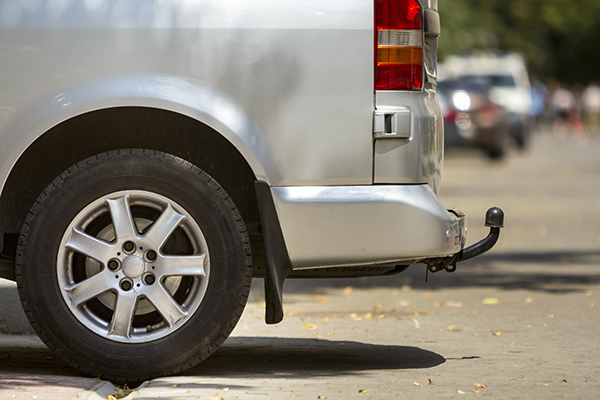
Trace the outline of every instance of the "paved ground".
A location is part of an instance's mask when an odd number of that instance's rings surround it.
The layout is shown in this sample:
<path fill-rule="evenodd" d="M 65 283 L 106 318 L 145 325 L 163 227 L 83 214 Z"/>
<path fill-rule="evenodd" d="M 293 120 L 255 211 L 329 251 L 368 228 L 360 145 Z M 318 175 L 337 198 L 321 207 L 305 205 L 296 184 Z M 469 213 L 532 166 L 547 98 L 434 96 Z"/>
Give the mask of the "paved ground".
<path fill-rule="evenodd" d="M 502 163 L 491 163 L 473 153 L 449 153 L 441 195 L 444 205 L 460 207 L 469 216 L 469 243 L 488 234 L 482 223 L 485 210 L 494 204 L 503 208 L 507 216 L 499 245 L 491 253 L 458 266 L 458 272 L 431 274 L 425 283 L 425 267 L 418 265 L 394 277 L 339 280 L 302 280 L 285 282 L 285 320 L 277 326 L 265 326 L 261 281 L 256 281 L 246 310 L 232 337 L 210 359 L 179 377 L 161 378 L 144 384 L 129 396 L 138 399 L 176 398 L 181 399 L 325 399 L 358 398 L 389 399 L 405 395 L 413 398 L 477 396 L 496 399 L 521 398 L 600 398 L 600 228 L 600 138 L 585 140 L 558 140 L 549 135 L 538 135 L 529 153 L 512 155 Z M 0 336 L 0 399 L 62 398 L 105 399 L 118 390 L 109 383 L 82 377 L 51 357 L 50 353 L 35 339 L 15 334 Z M 11 320 L 13 333 L 27 333 L 18 316 L 4 309 L 0 314 L 0 324 Z M 3 305 L 17 300 L 13 287 L 2 282 L 0 297 Z"/>

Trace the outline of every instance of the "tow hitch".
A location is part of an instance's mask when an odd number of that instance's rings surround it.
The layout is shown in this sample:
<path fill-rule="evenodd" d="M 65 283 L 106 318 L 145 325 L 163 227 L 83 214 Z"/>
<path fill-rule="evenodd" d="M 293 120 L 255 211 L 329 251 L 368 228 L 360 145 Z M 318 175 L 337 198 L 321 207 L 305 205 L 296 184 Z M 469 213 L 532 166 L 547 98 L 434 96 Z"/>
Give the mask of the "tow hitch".
<path fill-rule="evenodd" d="M 480 255 L 491 249 L 497 243 L 500 233 L 500 229 L 503 228 L 504 218 L 504 213 L 499 207 L 492 207 L 486 213 L 485 226 L 490 227 L 490 231 L 487 237 L 480 241 L 464 249 L 460 252 L 448 257 L 442 258 L 429 259 L 425 260 L 428 270 L 433 273 L 445 270 L 448 272 L 455 272 L 457 263 L 471 259 Z"/>

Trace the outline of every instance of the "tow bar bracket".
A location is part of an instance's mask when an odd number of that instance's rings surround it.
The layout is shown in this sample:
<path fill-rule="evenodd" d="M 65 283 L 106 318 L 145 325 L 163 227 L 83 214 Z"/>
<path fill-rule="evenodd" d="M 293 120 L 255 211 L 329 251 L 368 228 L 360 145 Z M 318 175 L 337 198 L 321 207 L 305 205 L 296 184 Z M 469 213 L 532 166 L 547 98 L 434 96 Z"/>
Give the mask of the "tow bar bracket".
<path fill-rule="evenodd" d="M 484 226 L 490 227 L 490 231 L 487 237 L 476 243 L 449 257 L 441 258 L 428 259 L 424 261 L 427 265 L 428 271 L 433 273 L 445 270 L 448 272 L 455 272 L 457 263 L 471 259 L 480 255 L 491 249 L 498 241 L 500 233 L 500 229 L 504 227 L 504 213 L 499 207 L 492 207 L 486 213 L 485 222 Z"/>

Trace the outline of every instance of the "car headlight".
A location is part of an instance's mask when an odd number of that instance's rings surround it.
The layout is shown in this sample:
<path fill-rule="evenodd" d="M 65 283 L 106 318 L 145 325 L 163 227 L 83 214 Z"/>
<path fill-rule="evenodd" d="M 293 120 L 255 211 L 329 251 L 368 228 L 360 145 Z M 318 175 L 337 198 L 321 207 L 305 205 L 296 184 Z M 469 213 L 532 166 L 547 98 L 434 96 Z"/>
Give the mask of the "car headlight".
<path fill-rule="evenodd" d="M 469 95 L 466 91 L 462 90 L 457 90 L 459 91 L 455 91 L 452 95 L 452 101 L 454 105 L 454 107 L 460 111 L 464 112 L 469 110 L 471 106 L 471 99 Z"/>

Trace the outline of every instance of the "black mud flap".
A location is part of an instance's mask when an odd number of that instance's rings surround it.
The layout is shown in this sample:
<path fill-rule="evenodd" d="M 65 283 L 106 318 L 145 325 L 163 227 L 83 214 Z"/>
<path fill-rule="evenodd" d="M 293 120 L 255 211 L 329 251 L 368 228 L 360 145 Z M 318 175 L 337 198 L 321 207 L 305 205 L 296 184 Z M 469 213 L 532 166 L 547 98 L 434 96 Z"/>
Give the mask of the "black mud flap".
<path fill-rule="evenodd" d="M 255 187 L 258 203 L 267 260 L 267 268 L 265 282 L 265 293 L 266 307 L 265 322 L 268 324 L 275 324 L 281 322 L 283 318 L 283 304 L 282 293 L 284 281 L 292 270 L 292 266 L 287 249 L 276 210 L 270 187 L 265 181 L 255 181 Z"/>

